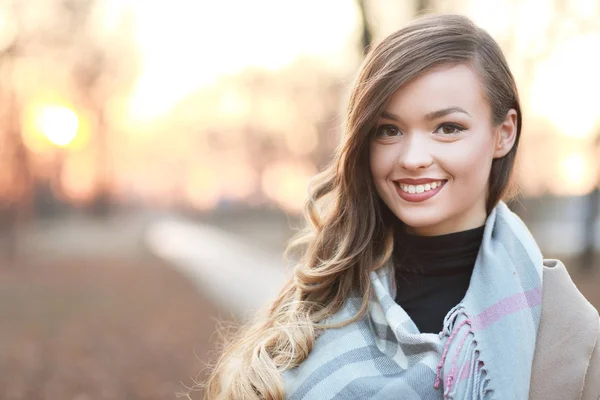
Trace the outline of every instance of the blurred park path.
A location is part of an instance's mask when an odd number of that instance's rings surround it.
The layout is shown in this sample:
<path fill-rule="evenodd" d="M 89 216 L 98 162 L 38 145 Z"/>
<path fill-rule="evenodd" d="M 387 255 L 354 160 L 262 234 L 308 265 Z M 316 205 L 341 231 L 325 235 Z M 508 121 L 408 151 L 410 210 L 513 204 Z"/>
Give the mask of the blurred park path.
<path fill-rule="evenodd" d="M 170 262 L 195 283 L 201 292 L 205 294 L 223 308 L 231 311 L 242 320 L 250 319 L 258 309 L 276 296 L 290 274 L 290 269 L 285 269 L 282 255 L 284 244 L 282 238 L 286 238 L 291 232 L 285 232 L 275 226 L 279 222 L 276 214 L 270 215 L 264 214 L 258 224 L 252 219 L 252 215 L 214 220 L 209 223 L 182 219 L 173 217 L 153 223 L 147 231 L 146 240 L 148 246 L 154 254 Z"/>
<path fill-rule="evenodd" d="M 219 228 L 174 220 L 157 223 L 148 233 L 148 243 L 158 256 L 163 258 L 175 266 L 193 282 L 197 285 L 198 289 L 218 304 L 243 319 L 248 319 L 259 308 L 275 296 L 284 283 L 286 275 L 276 255 L 261 250 L 235 238 Z"/>
<path fill-rule="evenodd" d="M 22 232 L 20 261 L 13 266 L 0 265 L 0 354 L 0 398 L 10 400 L 171 399 L 193 384 L 193 380 L 202 369 L 212 348 L 211 337 L 215 330 L 215 318 L 222 317 L 219 310 L 186 278 L 161 260 L 151 255 L 143 245 L 142 234 L 154 216 L 149 215 L 126 215 L 104 220 L 79 217 L 42 222 L 36 227 L 29 227 Z M 193 392 L 191 398 L 201 398 L 200 393 Z"/>

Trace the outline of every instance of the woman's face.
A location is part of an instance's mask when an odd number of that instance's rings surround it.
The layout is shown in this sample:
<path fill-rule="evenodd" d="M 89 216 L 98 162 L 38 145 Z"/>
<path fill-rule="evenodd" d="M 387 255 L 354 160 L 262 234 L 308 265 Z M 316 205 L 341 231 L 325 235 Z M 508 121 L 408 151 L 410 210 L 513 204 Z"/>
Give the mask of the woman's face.
<path fill-rule="evenodd" d="M 377 123 L 375 133 L 370 142 L 370 169 L 377 192 L 388 207 L 413 233 L 421 235 L 439 235 L 474 228 L 484 224 L 486 217 L 486 199 L 491 165 L 494 158 L 506 155 L 514 143 L 516 135 L 516 111 L 510 110 L 504 123 L 494 127 L 490 107 L 477 74 L 468 65 L 456 65 L 439 67 L 409 82 L 394 93 Z"/>

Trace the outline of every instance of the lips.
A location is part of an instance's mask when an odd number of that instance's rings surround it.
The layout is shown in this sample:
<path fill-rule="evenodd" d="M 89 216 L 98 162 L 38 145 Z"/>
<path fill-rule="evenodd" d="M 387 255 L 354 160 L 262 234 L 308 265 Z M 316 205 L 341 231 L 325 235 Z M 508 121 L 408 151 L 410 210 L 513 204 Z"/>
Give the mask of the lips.
<path fill-rule="evenodd" d="M 394 181 L 397 193 L 403 199 L 410 202 L 422 202 L 436 195 L 446 184 L 447 180 L 443 179 L 436 179 L 425 178 L 421 179 L 402 179 Z"/>

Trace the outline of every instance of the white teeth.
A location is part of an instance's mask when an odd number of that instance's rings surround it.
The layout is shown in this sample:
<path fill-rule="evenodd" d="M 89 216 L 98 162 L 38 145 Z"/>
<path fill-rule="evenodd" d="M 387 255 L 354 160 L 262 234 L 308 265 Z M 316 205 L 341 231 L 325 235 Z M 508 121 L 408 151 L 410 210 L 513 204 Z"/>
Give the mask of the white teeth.
<path fill-rule="evenodd" d="M 433 182 L 422 185 L 413 185 L 401 184 L 399 185 L 401 189 L 405 192 L 412 194 L 417 193 L 422 193 L 429 190 L 435 189 L 441 186 L 442 185 L 442 181 L 435 181 L 437 182 Z"/>

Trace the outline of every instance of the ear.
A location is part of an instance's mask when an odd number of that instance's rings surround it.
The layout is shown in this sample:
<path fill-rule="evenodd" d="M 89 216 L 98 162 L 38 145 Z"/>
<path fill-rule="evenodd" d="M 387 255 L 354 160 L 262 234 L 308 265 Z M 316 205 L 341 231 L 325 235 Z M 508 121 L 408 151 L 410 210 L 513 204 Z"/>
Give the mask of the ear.
<path fill-rule="evenodd" d="M 515 109 L 510 109 L 507 114 L 503 123 L 497 127 L 494 153 L 493 158 L 500 158 L 506 155 L 513 148 L 517 135 L 517 113 Z"/>

